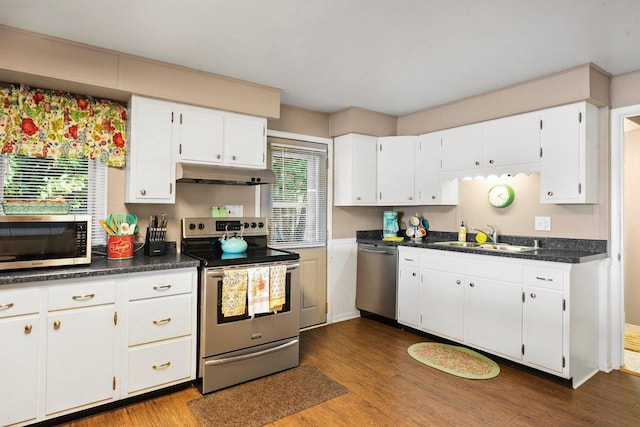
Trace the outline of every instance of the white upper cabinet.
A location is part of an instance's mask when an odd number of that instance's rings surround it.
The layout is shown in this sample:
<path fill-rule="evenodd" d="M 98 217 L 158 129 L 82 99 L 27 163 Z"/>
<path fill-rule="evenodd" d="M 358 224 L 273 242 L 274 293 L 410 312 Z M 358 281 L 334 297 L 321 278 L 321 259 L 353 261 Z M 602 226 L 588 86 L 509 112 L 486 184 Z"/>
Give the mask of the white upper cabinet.
<path fill-rule="evenodd" d="M 389 205 L 408 205 L 415 204 L 415 183 L 414 168 L 415 150 L 417 139 L 415 136 L 395 136 L 393 137 L 381 137 L 377 138 L 378 149 L 377 158 L 377 178 L 378 204 Z"/>
<path fill-rule="evenodd" d="M 372 136 L 353 134 L 347 134 L 334 139 L 334 176 L 335 180 L 334 203 L 337 206 L 366 205 L 376 205 L 377 138 Z"/>
<path fill-rule="evenodd" d="M 598 202 L 598 108 L 592 105 L 582 102 L 549 109 L 541 111 L 542 125 L 541 141 L 542 153 L 540 181 L 540 198 L 542 203 L 570 204 L 589 204 Z"/>
<path fill-rule="evenodd" d="M 201 163 L 223 163 L 224 117 L 221 112 L 205 108 L 176 104 L 173 109 L 173 146 L 177 161 Z"/>
<path fill-rule="evenodd" d="M 175 170 L 172 152 L 172 125 L 173 105 L 164 101 L 136 96 L 132 96 L 129 106 L 128 124 L 129 138 L 129 149 L 126 161 L 126 172 L 125 203 L 175 203 Z"/>
<path fill-rule="evenodd" d="M 540 156 L 540 112 L 512 116 L 487 122 L 484 129 L 484 155 L 485 167 L 489 169 L 501 169 L 497 174 L 510 173 L 528 173 L 539 170 Z"/>
<path fill-rule="evenodd" d="M 483 152 L 484 130 L 483 124 L 479 123 L 445 130 L 440 132 L 441 136 L 441 168 L 443 172 L 454 172 L 451 177 L 465 177 L 464 173 L 460 174 L 459 171 L 471 172 L 478 171 L 483 168 Z"/>
<path fill-rule="evenodd" d="M 440 155 L 442 132 L 434 132 L 428 134 L 420 135 L 416 144 L 415 155 L 415 200 L 417 205 L 454 205 L 458 204 L 458 179 L 446 180 L 440 178 Z"/>
<path fill-rule="evenodd" d="M 224 161 L 226 165 L 262 168 L 266 168 L 266 119 L 262 118 L 236 114 L 226 113 L 224 119 Z"/>

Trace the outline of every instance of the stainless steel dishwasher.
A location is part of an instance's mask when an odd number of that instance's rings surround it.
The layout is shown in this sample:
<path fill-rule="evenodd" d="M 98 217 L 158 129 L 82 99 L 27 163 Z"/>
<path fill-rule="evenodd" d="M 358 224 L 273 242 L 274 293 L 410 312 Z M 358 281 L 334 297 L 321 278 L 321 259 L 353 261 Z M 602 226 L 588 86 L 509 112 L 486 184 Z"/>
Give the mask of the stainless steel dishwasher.
<path fill-rule="evenodd" d="M 358 246 L 357 267 L 356 308 L 391 319 L 396 319 L 397 289 L 396 285 L 397 247 L 361 243 Z"/>

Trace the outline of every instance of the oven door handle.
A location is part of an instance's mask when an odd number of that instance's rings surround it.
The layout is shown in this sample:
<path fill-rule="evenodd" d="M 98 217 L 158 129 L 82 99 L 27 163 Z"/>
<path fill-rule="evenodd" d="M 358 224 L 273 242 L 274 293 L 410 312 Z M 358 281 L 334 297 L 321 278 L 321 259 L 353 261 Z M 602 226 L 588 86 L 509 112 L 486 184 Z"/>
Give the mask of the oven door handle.
<path fill-rule="evenodd" d="M 205 361 L 204 364 L 206 366 L 218 365 L 240 361 L 257 357 L 271 353 L 279 351 L 298 344 L 299 340 L 295 339 L 286 343 L 267 349 L 252 353 L 236 356 L 219 359 Z"/>
<path fill-rule="evenodd" d="M 206 273 L 207 277 L 214 278 L 216 278 L 223 277 L 224 273 L 224 268 L 208 268 L 210 269 L 206 269 Z M 285 265 L 287 266 L 287 272 L 292 271 L 300 267 L 300 263 L 289 263 Z M 245 267 L 234 267 L 230 269 L 247 268 L 252 268 L 249 266 Z"/>

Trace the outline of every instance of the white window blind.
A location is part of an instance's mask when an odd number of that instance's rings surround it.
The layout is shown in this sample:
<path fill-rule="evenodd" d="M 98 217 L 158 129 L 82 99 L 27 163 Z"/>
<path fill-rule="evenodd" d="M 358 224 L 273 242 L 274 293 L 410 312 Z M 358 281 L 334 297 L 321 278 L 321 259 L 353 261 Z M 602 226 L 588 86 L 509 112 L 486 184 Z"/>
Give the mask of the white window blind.
<path fill-rule="evenodd" d="M 5 154 L 1 156 L 0 167 L 0 177 L 2 184 L 0 190 L 3 200 L 48 200 L 63 199 L 70 203 L 70 214 L 87 214 L 92 216 L 92 245 L 106 244 L 105 234 L 97 220 L 106 217 L 107 173 L 107 166 L 97 160 L 77 159 L 60 159 L 42 158 Z"/>
<path fill-rule="evenodd" d="M 268 200 L 268 208 L 270 220 L 269 235 L 269 245 L 274 247 L 287 248 L 314 247 L 326 245 L 326 223 L 327 177 L 327 151 L 325 147 L 319 148 L 270 143 L 270 165 L 276 176 L 276 182 L 270 186 L 270 196 Z"/>

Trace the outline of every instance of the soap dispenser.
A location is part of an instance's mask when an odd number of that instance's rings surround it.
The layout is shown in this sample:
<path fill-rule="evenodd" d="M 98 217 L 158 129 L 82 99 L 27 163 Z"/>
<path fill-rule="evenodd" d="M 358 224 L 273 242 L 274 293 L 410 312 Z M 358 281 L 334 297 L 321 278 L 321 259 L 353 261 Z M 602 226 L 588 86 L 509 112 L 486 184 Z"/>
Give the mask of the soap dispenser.
<path fill-rule="evenodd" d="M 458 230 L 458 241 L 461 242 L 466 242 L 466 239 L 467 229 L 464 223 L 464 221 L 461 221 L 461 224 Z"/>

